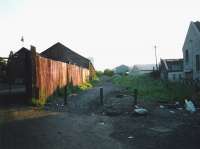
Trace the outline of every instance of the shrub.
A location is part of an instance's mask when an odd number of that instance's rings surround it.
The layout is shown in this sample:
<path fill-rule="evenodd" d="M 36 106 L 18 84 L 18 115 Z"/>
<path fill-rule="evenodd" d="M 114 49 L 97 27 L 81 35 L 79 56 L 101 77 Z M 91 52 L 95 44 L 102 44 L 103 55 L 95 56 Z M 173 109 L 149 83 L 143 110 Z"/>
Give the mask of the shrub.
<path fill-rule="evenodd" d="M 100 77 L 104 74 L 103 73 L 102 71 L 96 71 L 96 77 Z"/>
<path fill-rule="evenodd" d="M 31 104 L 32 106 L 36 106 L 40 107 L 45 105 L 46 101 L 45 99 L 38 99 L 32 98 L 31 100 Z"/>
<path fill-rule="evenodd" d="M 115 75 L 114 74 L 114 72 L 113 71 L 109 69 L 105 69 L 104 71 L 104 75 L 111 76 Z"/>

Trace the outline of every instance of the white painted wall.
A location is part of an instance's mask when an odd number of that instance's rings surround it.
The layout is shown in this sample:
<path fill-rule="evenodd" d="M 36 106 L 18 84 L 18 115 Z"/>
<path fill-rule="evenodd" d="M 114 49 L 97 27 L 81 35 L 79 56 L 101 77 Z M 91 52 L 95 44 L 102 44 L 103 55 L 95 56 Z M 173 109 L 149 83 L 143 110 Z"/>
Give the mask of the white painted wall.
<path fill-rule="evenodd" d="M 200 33 L 199 31 L 193 22 L 192 21 L 189 27 L 188 31 L 183 47 L 182 52 L 183 50 L 184 64 L 184 72 L 192 71 L 193 73 L 193 79 L 198 79 L 196 78 L 200 79 L 200 72 L 197 72 L 196 69 L 196 55 L 199 54 L 200 56 Z M 189 54 L 189 62 L 187 63 L 186 64 L 185 51 L 188 50 Z M 190 41 L 191 40 L 193 41 Z M 185 75 L 184 76 L 185 78 Z"/>
<path fill-rule="evenodd" d="M 184 77 L 184 73 L 182 72 L 169 72 L 168 75 L 168 80 L 171 81 L 180 81 L 182 77 L 183 78 Z"/>

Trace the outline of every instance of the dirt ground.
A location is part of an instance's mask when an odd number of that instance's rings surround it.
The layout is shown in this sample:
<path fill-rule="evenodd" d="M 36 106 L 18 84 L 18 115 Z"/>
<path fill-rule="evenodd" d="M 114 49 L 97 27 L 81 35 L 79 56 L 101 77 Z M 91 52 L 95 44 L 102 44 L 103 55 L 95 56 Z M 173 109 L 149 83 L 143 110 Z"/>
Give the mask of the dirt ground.
<path fill-rule="evenodd" d="M 148 115 L 140 116 L 133 113 L 133 97 L 127 94 L 125 89 L 114 86 L 108 78 L 103 78 L 100 85 L 79 94 L 74 94 L 69 97 L 67 106 L 63 106 L 63 98 L 57 98 L 48 104 L 42 109 L 30 107 L 12 105 L 12 106 L 0 108 L 0 148 L 5 149 L 89 149 L 156 149 L 154 148 L 165 149 L 171 148 L 174 149 L 200 149 L 200 114 L 199 109 L 196 113 L 191 114 L 184 110 L 183 105 L 176 107 L 164 106 L 164 108 L 160 108 L 161 103 L 150 102 L 139 100 L 138 105 L 148 109 Z M 99 88 L 100 86 L 104 88 L 104 105 L 100 105 L 99 92 Z"/>

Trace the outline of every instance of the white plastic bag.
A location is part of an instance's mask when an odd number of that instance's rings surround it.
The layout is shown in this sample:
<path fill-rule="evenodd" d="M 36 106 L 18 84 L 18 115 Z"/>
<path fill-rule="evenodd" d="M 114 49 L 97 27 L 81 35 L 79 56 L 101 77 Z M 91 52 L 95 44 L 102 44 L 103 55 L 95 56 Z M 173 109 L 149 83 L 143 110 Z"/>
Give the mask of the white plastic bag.
<path fill-rule="evenodd" d="M 143 108 L 139 108 L 134 110 L 135 112 L 136 113 L 142 115 L 144 115 L 148 113 L 149 112 L 145 109 Z"/>
<path fill-rule="evenodd" d="M 187 100 L 186 98 L 185 102 L 185 106 L 186 110 L 190 112 L 190 113 L 194 113 L 196 110 L 196 109 L 192 101 L 191 100 Z"/>

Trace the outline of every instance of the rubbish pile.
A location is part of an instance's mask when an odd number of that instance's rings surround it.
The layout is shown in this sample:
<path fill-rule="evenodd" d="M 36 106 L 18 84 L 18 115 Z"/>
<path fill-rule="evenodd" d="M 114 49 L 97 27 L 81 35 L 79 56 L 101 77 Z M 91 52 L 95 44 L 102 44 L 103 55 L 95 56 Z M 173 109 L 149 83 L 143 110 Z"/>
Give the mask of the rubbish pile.
<path fill-rule="evenodd" d="M 196 111 L 196 109 L 192 101 L 191 100 L 187 100 L 186 98 L 185 102 L 185 106 L 186 110 L 190 112 L 191 113 L 197 112 Z"/>
<path fill-rule="evenodd" d="M 185 105 L 181 105 L 179 101 L 178 103 L 178 101 L 173 104 L 164 104 L 159 106 L 161 110 L 162 109 L 166 109 L 164 108 L 168 109 L 183 110 L 184 109 L 189 112 L 192 113 L 196 112 L 197 109 L 196 108 L 193 102 L 191 102 L 193 101 L 189 99 L 185 99 L 184 104 Z M 173 114 L 176 113 L 174 111 L 170 110 L 169 112 Z"/>
<path fill-rule="evenodd" d="M 142 107 L 140 107 L 136 105 L 134 109 L 133 115 L 137 115 L 144 116 L 148 114 L 148 110 Z"/>

